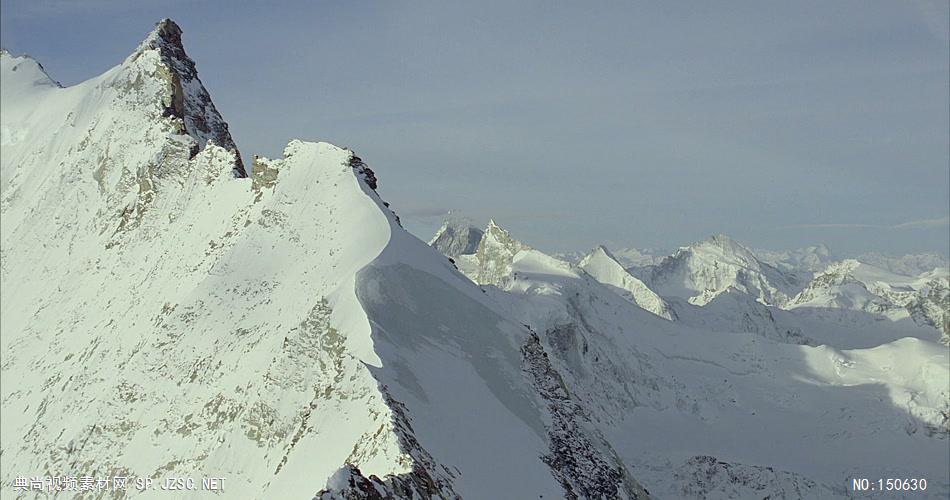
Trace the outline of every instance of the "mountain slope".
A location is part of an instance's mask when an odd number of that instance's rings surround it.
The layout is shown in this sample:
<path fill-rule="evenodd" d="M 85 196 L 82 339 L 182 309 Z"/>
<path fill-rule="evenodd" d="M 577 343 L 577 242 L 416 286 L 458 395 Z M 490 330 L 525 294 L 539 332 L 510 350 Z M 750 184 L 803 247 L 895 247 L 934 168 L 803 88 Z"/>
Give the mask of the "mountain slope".
<path fill-rule="evenodd" d="M 492 284 L 501 286 L 510 277 L 512 260 L 520 251 L 531 249 L 527 245 L 512 238 L 508 232 L 497 225 L 494 220 L 490 220 L 474 252 L 470 254 L 457 256 L 456 263 L 461 271 L 476 283 L 481 284 Z"/>
<path fill-rule="evenodd" d="M 905 338 L 917 319 L 943 307 L 947 295 L 940 273 L 905 279 L 858 267 L 816 280 L 792 311 L 774 308 L 797 286 L 783 273 L 722 236 L 690 247 L 661 263 L 655 281 L 680 296 L 661 301 L 684 312 L 671 322 L 643 309 L 656 298 L 604 251 L 585 260 L 588 271 L 531 248 L 491 221 L 472 249 L 473 231 L 445 237 L 441 249 L 464 249 L 455 266 L 431 246 L 411 236 L 377 194 L 375 173 L 351 151 L 328 144 L 290 141 L 280 159 L 256 158 L 250 176 L 181 43 L 181 30 L 166 19 L 124 63 L 85 83 L 62 89 L 31 59 L 0 55 L 3 139 L 0 242 L 0 402 L 0 482 L 42 475 L 225 478 L 225 495 L 240 498 L 612 498 L 845 497 L 852 477 L 926 477 L 934 499 L 948 496 L 948 351 L 925 336 Z M 844 307 L 879 302 L 852 300 L 853 285 L 892 302 L 907 300 L 899 322 Z M 842 312 L 879 325 L 854 346 L 857 324 Z M 128 497 L 166 497 L 167 491 L 127 489 Z M 813 309 L 843 320 L 837 328 Z"/>
<path fill-rule="evenodd" d="M 915 277 L 903 276 L 851 259 L 829 265 L 824 271 L 815 275 L 812 281 L 787 305 L 790 310 L 807 310 L 816 315 L 834 314 L 827 311 L 840 309 L 868 313 L 880 316 L 894 322 L 908 320 L 919 325 L 932 327 L 942 334 L 942 342 L 947 344 L 950 336 L 950 272 L 944 267 Z"/>
<path fill-rule="evenodd" d="M 751 251 L 726 236 L 717 235 L 683 248 L 651 268 L 645 277 L 647 285 L 661 296 L 681 297 L 696 305 L 705 305 L 718 295 L 730 289 L 736 289 L 768 304 L 783 305 L 797 287 L 791 278 L 775 268 L 758 260 Z"/>
<path fill-rule="evenodd" d="M 452 258 L 462 255 L 472 254 L 476 252 L 480 241 L 484 232 L 466 222 L 446 220 L 428 243 L 442 254 Z"/>
<path fill-rule="evenodd" d="M 290 142 L 279 160 L 256 157 L 252 176 L 247 179 L 234 146 L 183 51 L 178 27 L 166 19 L 121 66 L 76 87 L 33 89 L 34 77 L 18 82 L 4 54 L 3 95 L 32 96 L 3 111 L 2 126 L 17 133 L 9 157 L 4 145 L 3 170 L 12 173 L 2 192 L 2 310 L 0 314 L 4 418 L 0 420 L 0 479 L 9 486 L 21 474 L 197 478 L 224 477 L 226 494 L 240 498 L 351 497 L 367 492 L 404 498 L 648 497 L 602 436 L 587 424 L 586 413 L 563 387 L 532 332 L 506 317 L 441 255 L 403 230 L 397 218 L 377 196 L 375 174 L 350 151 L 324 143 Z M 159 497 L 167 492 L 127 490 L 128 496 Z"/>
<path fill-rule="evenodd" d="M 900 338 L 865 349 L 838 348 L 809 339 L 840 335 L 845 341 L 864 334 L 863 327 L 841 327 L 839 332 L 825 332 L 824 322 L 800 322 L 795 313 L 768 306 L 735 289 L 721 293 L 703 308 L 687 303 L 689 315 L 671 323 L 646 312 L 588 275 L 524 245 L 505 262 L 509 274 L 471 272 L 470 276 L 491 276 L 483 288 L 492 300 L 534 331 L 566 386 L 590 413 L 590 420 L 650 492 L 658 498 L 706 497 L 711 498 L 848 498 L 848 480 L 868 470 L 883 476 L 926 474 L 931 485 L 925 497 L 942 498 L 950 489 L 945 479 L 948 426 L 948 352 L 936 343 L 912 338 Z M 748 334 L 729 330 L 737 311 L 748 314 Z M 500 259 L 483 259 L 495 271 Z M 717 323 L 717 314 L 722 316 L 718 331 L 703 322 Z M 796 332 L 781 329 L 796 324 Z M 878 326 L 888 332 L 893 326 Z"/>
<path fill-rule="evenodd" d="M 660 297 L 646 286 L 643 282 L 631 275 L 605 247 L 599 246 L 581 260 L 577 265 L 601 283 L 614 288 L 623 297 L 642 308 L 666 319 L 673 319 L 674 315 L 672 308 Z"/>

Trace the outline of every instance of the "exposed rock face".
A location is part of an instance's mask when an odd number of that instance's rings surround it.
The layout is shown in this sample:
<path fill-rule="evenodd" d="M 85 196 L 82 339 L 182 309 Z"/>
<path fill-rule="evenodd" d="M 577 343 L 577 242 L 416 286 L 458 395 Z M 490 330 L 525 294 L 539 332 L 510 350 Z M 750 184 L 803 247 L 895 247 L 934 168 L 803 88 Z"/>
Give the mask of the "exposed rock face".
<path fill-rule="evenodd" d="M 587 499 L 604 498 L 649 499 L 649 493 L 628 474 L 627 469 L 607 442 L 592 427 L 588 418 L 578 403 L 572 399 L 561 377 L 552 366 L 537 334 L 532 332 L 521 349 L 524 362 L 524 371 L 530 377 L 543 399 L 547 402 L 551 417 L 549 426 L 550 442 L 550 453 L 543 458 L 552 469 L 564 488 L 566 498 L 573 499 L 583 498 Z"/>
<path fill-rule="evenodd" d="M 511 275 L 513 258 L 521 251 L 531 249 L 527 245 L 512 238 L 508 232 L 491 220 L 484 231 L 474 253 L 465 255 L 459 255 L 457 261 L 460 270 L 478 284 L 489 284 L 504 287 Z"/>
<path fill-rule="evenodd" d="M 71 88 L 59 88 L 34 61 L 2 54 L 3 137 L 0 245 L 3 399 L 1 480 L 8 485 L 18 473 L 164 478 L 212 476 L 234 478 L 226 492 L 237 497 L 286 498 L 315 493 L 322 498 L 481 498 L 492 484 L 516 498 L 593 494 L 615 481 L 597 476 L 602 470 L 626 481 L 630 478 L 611 457 L 600 457 L 602 441 L 561 435 L 581 420 L 575 403 L 559 399 L 556 423 L 544 396 L 524 372 L 520 348 L 529 333 L 501 314 L 477 287 L 428 246 L 406 233 L 377 193 L 377 175 L 354 152 L 323 143 L 290 141 L 281 159 L 255 157 L 253 175 L 248 179 L 229 134 L 181 45 L 181 29 L 165 19 L 125 61 L 102 76 Z"/>
<path fill-rule="evenodd" d="M 696 456 L 689 459 L 676 469 L 674 487 L 669 488 L 671 495 L 686 498 L 769 498 L 784 499 L 813 498 L 841 498 L 851 496 L 845 487 L 838 485 L 834 487 L 818 483 L 796 474 L 768 467 L 729 463 L 710 456 Z"/>
<path fill-rule="evenodd" d="M 313 500 L 385 500 L 408 499 L 462 499 L 453 489 L 452 484 L 455 475 L 446 467 L 438 464 L 416 440 L 405 405 L 394 400 L 385 388 L 381 389 L 393 413 L 394 430 L 400 441 L 401 446 L 413 460 L 411 471 L 396 475 L 391 474 L 381 478 L 372 474 L 367 477 L 353 463 L 347 463 L 328 479 L 326 488 L 317 493 Z"/>
<path fill-rule="evenodd" d="M 455 258 L 461 255 L 467 255 L 474 254 L 477 250 L 484 233 L 483 231 L 463 221 L 446 220 L 428 243 L 435 248 L 441 253 L 451 258 Z"/>
<path fill-rule="evenodd" d="M 811 281 L 788 305 L 791 309 L 815 308 L 844 309 L 872 313 L 896 320 L 909 317 L 917 324 L 931 326 L 941 332 L 941 341 L 946 345 L 950 340 L 950 273 L 946 268 L 939 268 L 915 277 L 895 275 L 879 268 L 850 259 L 828 265 L 824 271 L 815 275 Z"/>
<path fill-rule="evenodd" d="M 234 173 L 237 178 L 247 176 L 238 151 L 229 133 L 228 126 L 216 109 L 207 91 L 199 79 L 195 63 L 185 52 L 181 37 L 182 32 L 179 26 L 168 18 L 158 22 L 156 27 L 128 59 L 135 60 L 143 51 L 157 51 L 161 61 L 157 76 L 166 81 L 169 87 L 169 92 L 164 102 L 165 108 L 163 114 L 167 116 L 173 116 L 181 120 L 184 127 L 184 132 L 195 138 L 199 150 L 209 141 L 234 153 L 236 159 Z"/>
<path fill-rule="evenodd" d="M 870 349 L 787 344 L 794 338 L 744 334 L 783 324 L 778 310 L 761 303 L 779 295 L 766 286 L 781 280 L 723 238 L 714 239 L 685 275 L 715 298 L 690 310 L 740 317 L 742 328 L 718 335 L 702 322 L 669 321 L 643 309 L 642 290 L 609 260 L 600 278 L 522 244 L 492 222 L 472 249 L 472 233 L 459 239 L 461 274 L 431 247 L 406 232 L 378 193 L 377 175 L 354 152 L 328 144 L 291 140 L 279 159 L 256 157 L 250 178 L 181 45 L 181 31 L 165 20 L 123 64 L 85 83 L 62 89 L 31 59 L 0 53 L 2 154 L 0 158 L 0 374 L 0 456 L 0 480 L 7 488 L 19 474 L 151 478 L 224 476 L 226 496 L 240 498 L 398 499 L 407 498 L 648 498 L 647 486 L 660 497 L 789 497 L 842 496 L 839 485 L 856 471 L 879 477 L 933 476 L 932 497 L 947 498 L 947 405 L 947 350 L 920 338 L 891 339 Z M 945 271 L 905 282 L 847 265 L 810 286 L 803 309 L 829 296 L 829 304 L 857 304 L 851 290 L 902 305 L 905 318 L 932 320 L 949 305 Z"/>
<path fill-rule="evenodd" d="M 906 306 L 915 322 L 922 324 L 929 324 L 941 331 L 941 343 L 950 347 L 950 280 L 946 274 L 942 278 L 938 276 L 927 281 L 920 294 L 909 302 Z"/>

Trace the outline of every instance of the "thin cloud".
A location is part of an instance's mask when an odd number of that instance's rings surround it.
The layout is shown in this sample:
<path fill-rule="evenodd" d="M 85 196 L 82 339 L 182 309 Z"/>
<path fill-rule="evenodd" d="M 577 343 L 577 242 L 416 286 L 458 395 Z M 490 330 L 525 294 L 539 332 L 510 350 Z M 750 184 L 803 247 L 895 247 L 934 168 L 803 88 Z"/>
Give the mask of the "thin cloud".
<path fill-rule="evenodd" d="M 907 222 L 893 226 L 892 227 L 896 229 L 907 228 L 934 227 L 938 227 L 950 225 L 950 216 L 938 219 L 932 219 L 912 221 Z"/>
<path fill-rule="evenodd" d="M 926 228 L 941 227 L 950 225 L 950 217 L 943 217 L 945 218 L 909 221 L 893 225 L 884 225 L 853 223 L 829 223 L 807 224 L 799 224 L 779 226 L 779 229 L 810 229 L 833 228 L 841 229 L 854 228 L 900 229 L 915 228 Z"/>

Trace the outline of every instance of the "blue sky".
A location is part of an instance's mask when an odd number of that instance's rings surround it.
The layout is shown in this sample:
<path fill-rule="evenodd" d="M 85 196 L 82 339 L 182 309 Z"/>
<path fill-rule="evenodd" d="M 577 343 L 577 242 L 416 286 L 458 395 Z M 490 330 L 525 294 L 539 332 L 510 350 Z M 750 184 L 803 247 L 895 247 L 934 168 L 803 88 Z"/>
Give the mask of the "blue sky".
<path fill-rule="evenodd" d="M 950 251 L 950 50 L 947 0 L 830 2 L 281 2 L 4 0 L 0 5 L 0 41 L 9 51 L 34 55 L 62 84 L 74 84 L 120 63 L 161 17 L 172 17 L 183 27 L 185 45 L 243 153 L 276 157 L 290 138 L 328 141 L 353 148 L 379 174 L 381 193 L 416 233 L 426 237 L 449 209 L 483 222 L 492 217 L 529 244 L 551 251 L 584 249 L 597 245 L 671 248 L 721 232 L 758 248 L 788 248 L 824 242 L 837 253 Z"/>

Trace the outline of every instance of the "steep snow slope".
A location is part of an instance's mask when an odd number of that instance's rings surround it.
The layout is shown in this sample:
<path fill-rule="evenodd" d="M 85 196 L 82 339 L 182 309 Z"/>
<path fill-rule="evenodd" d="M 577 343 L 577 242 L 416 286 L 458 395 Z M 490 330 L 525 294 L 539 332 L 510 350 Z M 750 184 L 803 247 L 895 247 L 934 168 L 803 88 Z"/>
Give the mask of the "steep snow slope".
<path fill-rule="evenodd" d="M 641 281 L 631 275 L 604 246 L 599 246 L 578 262 L 578 266 L 604 285 L 614 288 L 616 292 L 628 300 L 642 308 L 666 319 L 673 319 L 673 312 L 668 304 Z"/>
<path fill-rule="evenodd" d="M 2 368 L 2 481 L 9 486 L 16 475 L 169 476 L 229 478 L 228 491 L 240 496 L 283 497 L 290 493 L 312 495 L 320 486 L 312 478 L 330 476 L 355 449 L 374 450 L 359 457 L 362 467 L 377 474 L 402 473 L 411 468 L 392 429 L 393 416 L 364 362 L 380 363 L 372 354 L 369 325 L 355 296 L 353 276 L 387 243 L 388 226 L 347 163 L 349 153 L 328 145 L 290 143 L 284 160 L 264 162 L 253 180 L 235 177 L 243 171 L 220 122 L 195 80 L 178 71 L 189 68 L 180 50 L 177 26 L 164 21 L 124 63 L 100 77 L 74 87 L 36 92 L 37 101 L 3 107 L 3 127 L 24 131 L 23 140 L 3 150 L 3 170 L 15 169 L 2 196 Z M 16 82 L 3 74 L 3 92 L 16 92 Z"/>
<path fill-rule="evenodd" d="M 797 285 L 791 278 L 775 268 L 758 260 L 751 251 L 726 236 L 718 235 L 682 248 L 652 268 L 643 276 L 647 285 L 661 296 L 681 297 L 696 305 L 705 305 L 718 295 L 730 289 L 736 289 L 750 295 L 766 304 L 783 305 L 796 290 Z"/>
<path fill-rule="evenodd" d="M 407 405 L 418 442 L 453 477 L 454 491 L 467 498 L 514 498 L 576 496 L 583 498 L 646 498 L 645 494 L 601 435 L 588 429 L 584 412 L 562 386 L 559 375 L 550 367 L 543 349 L 523 326 L 505 318 L 479 288 L 455 270 L 441 255 L 404 231 L 393 226 L 388 246 L 359 276 L 357 291 L 372 323 L 375 349 L 383 360 L 383 367 L 371 370 L 388 392 Z M 552 470 L 565 491 L 550 487 Z M 486 234 L 493 233 L 493 223 Z"/>
<path fill-rule="evenodd" d="M 2 194 L 0 349 L 3 353 L 0 432 L 0 481 L 9 486 L 15 477 L 43 475 L 224 478 L 226 495 L 238 498 L 352 497 L 369 492 L 406 498 L 649 498 L 554 370 L 536 334 L 502 315 L 484 293 L 430 247 L 406 233 L 375 192 L 376 175 L 350 151 L 327 144 L 291 141 L 281 159 L 256 158 L 252 177 L 246 179 L 235 148 L 182 49 L 179 28 L 166 19 L 123 64 L 77 87 L 33 89 L 36 78 L 7 77 L 13 59 L 4 54 L 3 95 L 36 100 L 3 107 L 2 126 L 18 138 L 9 155 L 4 145 L 3 169 L 11 174 Z M 165 497 L 168 492 L 127 490 L 131 497 Z"/>
<path fill-rule="evenodd" d="M 948 401 L 948 352 L 933 342 L 905 338 L 871 348 L 843 350 L 828 346 L 794 345 L 788 338 L 771 340 L 755 333 L 717 333 L 658 318 L 631 304 L 587 275 L 574 272 L 569 264 L 532 250 L 519 250 L 506 264 L 511 270 L 507 277 L 490 276 L 501 288 L 485 284 L 489 297 L 536 332 L 568 389 L 590 410 L 590 418 L 646 487 L 658 498 L 708 497 L 713 498 L 788 498 L 847 497 L 850 477 L 925 476 L 932 486 L 925 496 L 942 499 L 950 490 L 946 475 L 950 460 L 946 453 Z M 705 307 L 689 306 L 703 312 L 728 296 L 748 298 L 744 293 L 726 292 Z M 794 313 L 770 308 L 750 298 L 767 313 L 775 311 L 787 317 Z"/>
<path fill-rule="evenodd" d="M 4 151 L 4 156 L 15 154 L 18 148 L 16 145 L 28 140 L 29 125 L 23 121 L 35 110 L 27 104 L 41 101 L 45 96 L 55 93 L 61 86 L 50 78 L 40 64 L 28 56 L 15 57 L 5 50 L 0 48 L 0 74 L 4 75 L 4 85 L 0 90 L 0 112 L 3 116 L 3 124 L 0 128 L 0 146 Z M 15 172 L 15 164 L 11 161 L 3 161 L 0 165 L 0 192 L 4 191 L 10 178 Z"/>

